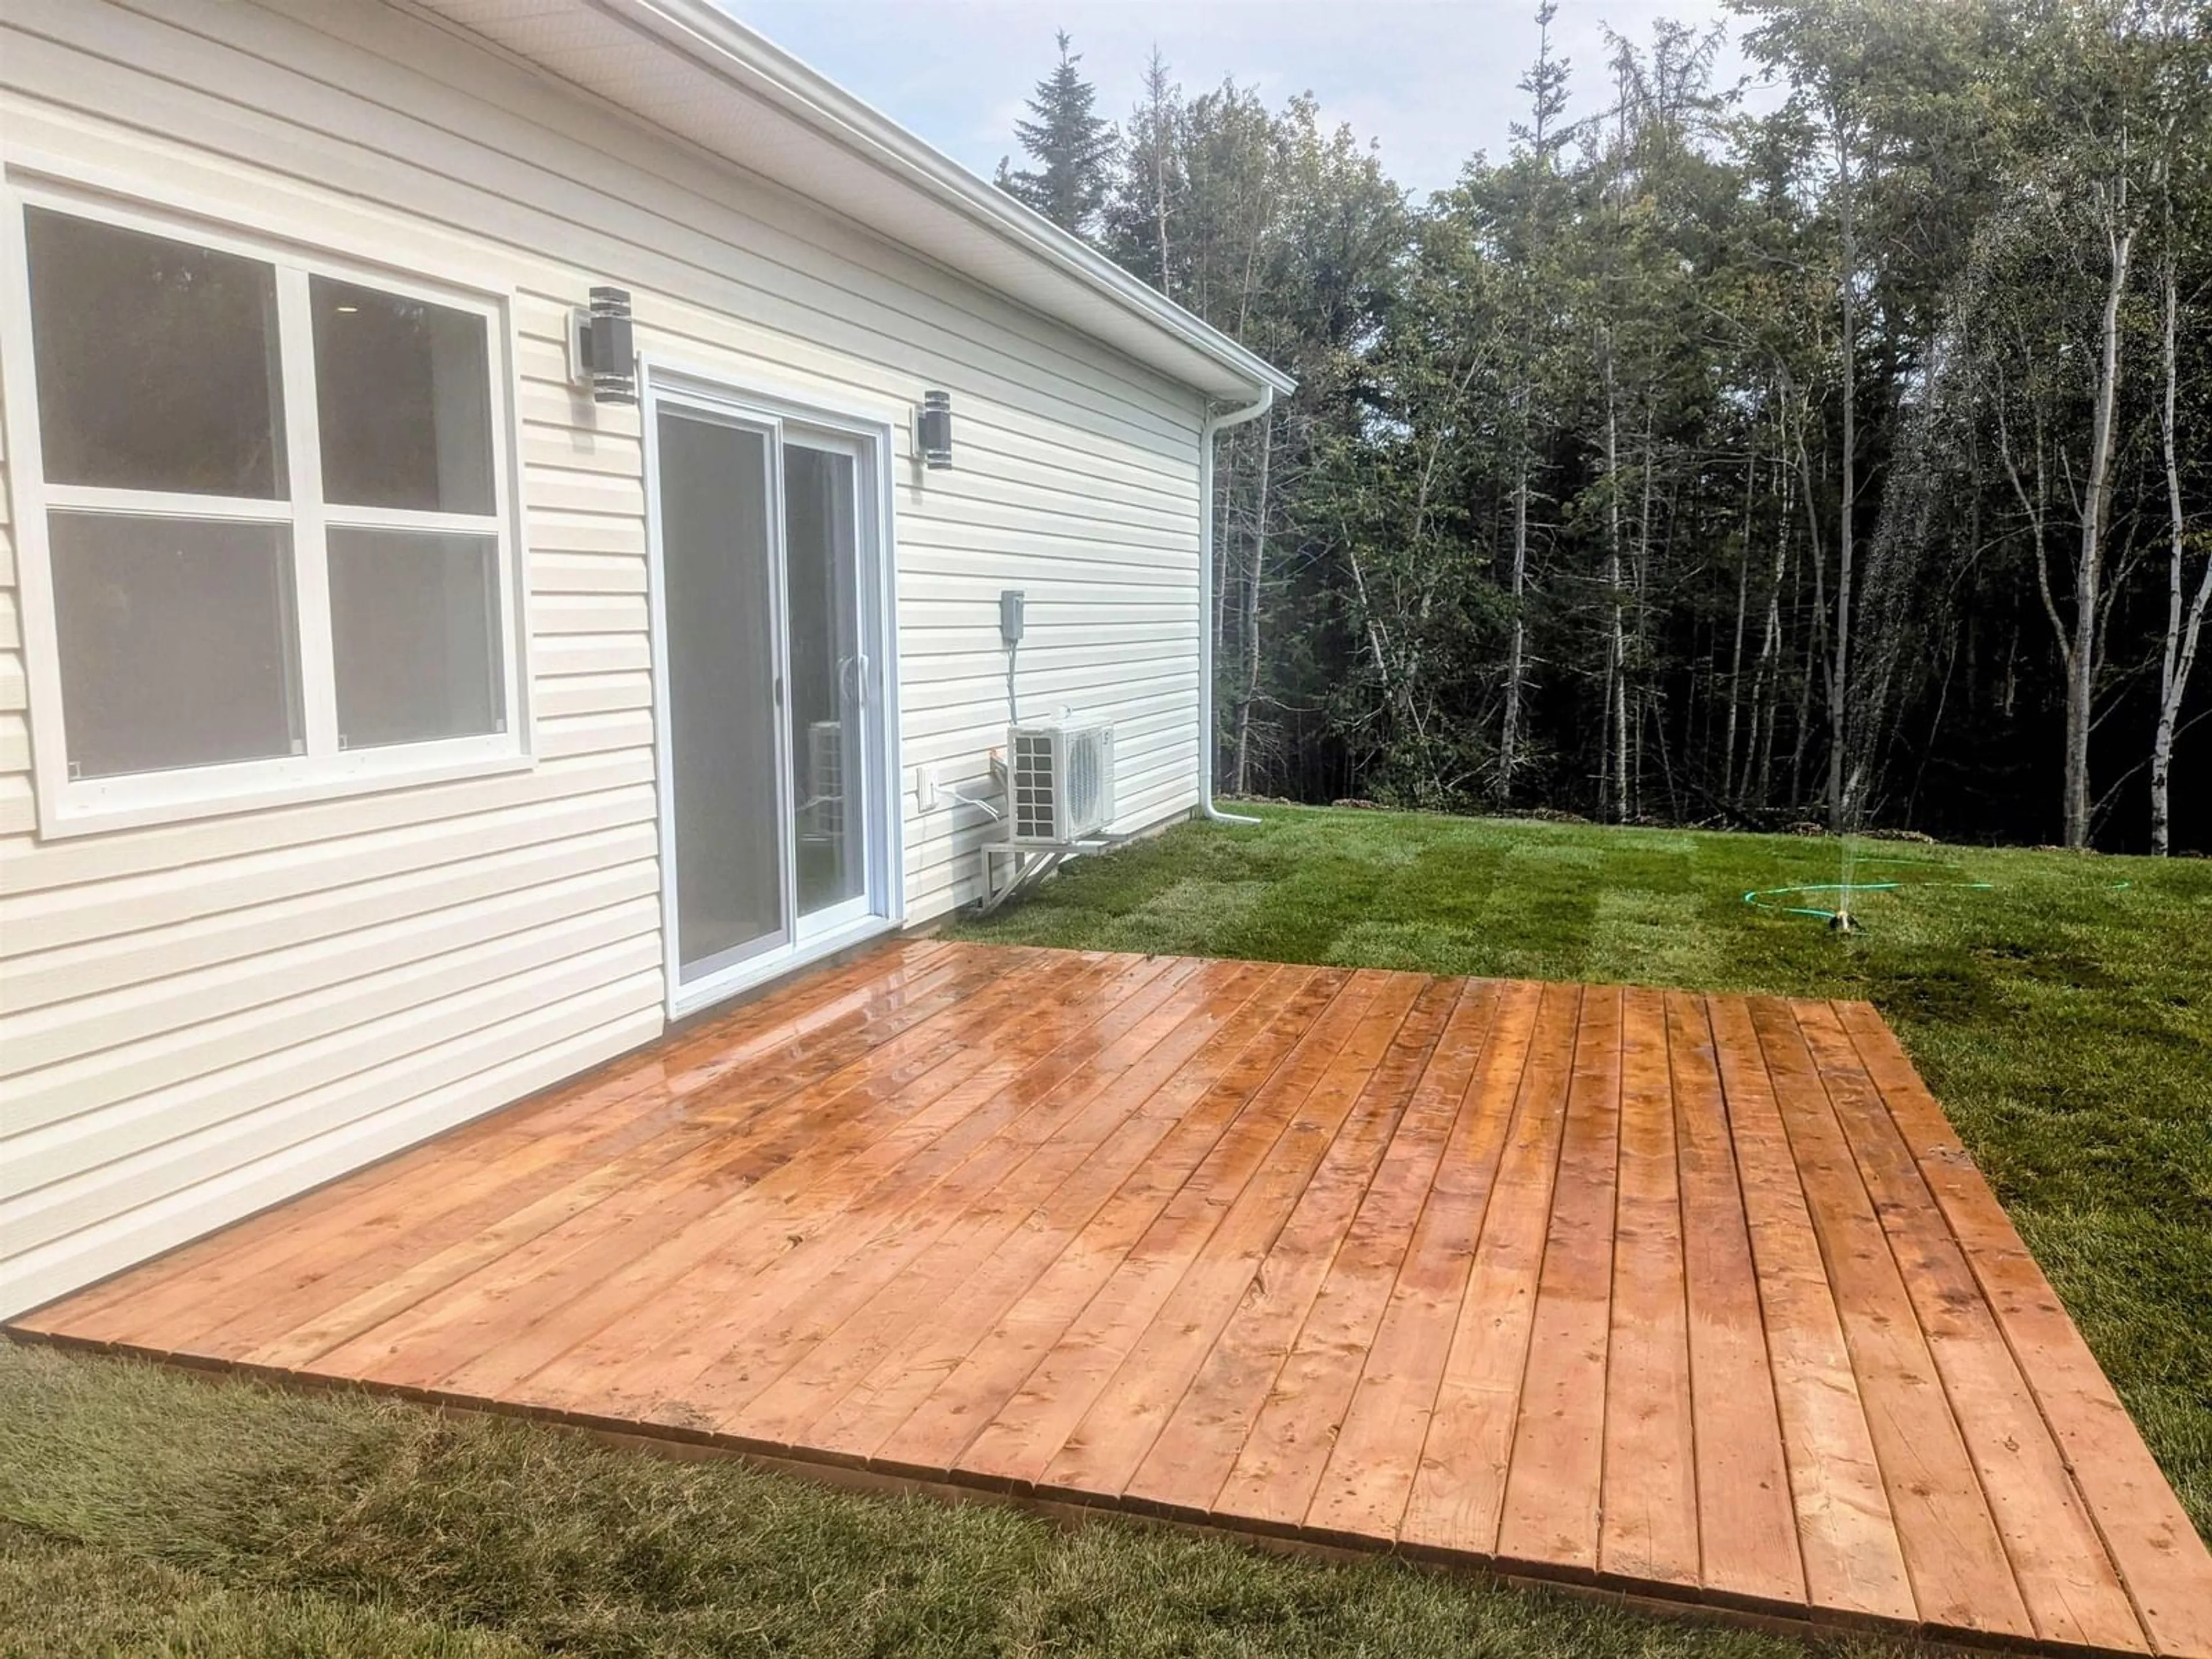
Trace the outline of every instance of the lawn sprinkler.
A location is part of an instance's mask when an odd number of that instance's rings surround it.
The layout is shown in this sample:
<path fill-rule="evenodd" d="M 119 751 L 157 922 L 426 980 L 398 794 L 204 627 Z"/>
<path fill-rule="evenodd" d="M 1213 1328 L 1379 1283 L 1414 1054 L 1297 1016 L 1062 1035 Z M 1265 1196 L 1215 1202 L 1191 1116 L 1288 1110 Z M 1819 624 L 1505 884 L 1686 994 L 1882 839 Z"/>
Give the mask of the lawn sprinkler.
<path fill-rule="evenodd" d="M 1808 884 L 1755 890 L 1743 893 L 1743 902 L 1753 907 L 1820 921 L 1834 933 L 1856 935 L 1863 931 L 1863 925 L 1850 908 L 1848 895 L 1856 892 L 1893 891 L 1904 884 L 1891 882 Z M 1822 903 L 1790 902 L 1798 896 L 1832 896 L 1832 908 Z"/>
<path fill-rule="evenodd" d="M 1823 921 L 1832 933 L 1856 937 L 1865 932 L 1865 926 L 1852 907 L 1854 894 L 1893 893 L 1913 888 L 1944 887 L 1980 891 L 1990 890 L 1989 882 L 1959 878 L 1962 867 L 1954 862 L 1921 858 L 1875 858 L 1856 860 L 1857 866 L 1892 866 L 1899 870 L 1899 878 L 1791 884 L 1750 890 L 1742 895 L 1744 903 L 1755 908 Z M 1934 879 L 1919 878 L 1923 872 L 1938 872 Z"/>

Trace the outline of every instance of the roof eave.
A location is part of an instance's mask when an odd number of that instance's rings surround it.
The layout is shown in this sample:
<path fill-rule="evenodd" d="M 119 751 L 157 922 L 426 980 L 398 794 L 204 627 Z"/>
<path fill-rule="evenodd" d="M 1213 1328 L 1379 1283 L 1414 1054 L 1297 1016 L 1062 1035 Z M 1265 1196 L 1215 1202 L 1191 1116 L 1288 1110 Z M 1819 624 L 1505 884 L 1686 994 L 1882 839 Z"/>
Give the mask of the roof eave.
<path fill-rule="evenodd" d="M 1285 396 L 1295 390 L 1296 380 L 1137 279 L 1071 234 L 974 174 L 707 0 L 595 0 L 607 10 L 624 14 L 667 43 L 747 86 L 811 127 L 1082 283 L 1218 366 L 1255 393 L 1264 387 Z"/>

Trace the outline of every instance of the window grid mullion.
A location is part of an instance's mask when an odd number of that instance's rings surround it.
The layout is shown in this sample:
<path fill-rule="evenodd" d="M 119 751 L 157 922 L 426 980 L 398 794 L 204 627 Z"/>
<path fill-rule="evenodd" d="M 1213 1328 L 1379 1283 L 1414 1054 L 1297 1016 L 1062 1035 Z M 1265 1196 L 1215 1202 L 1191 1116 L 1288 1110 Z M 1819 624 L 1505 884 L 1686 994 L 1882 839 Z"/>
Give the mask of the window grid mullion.
<path fill-rule="evenodd" d="M 413 531 L 429 533 L 495 536 L 500 533 L 502 520 L 496 515 L 442 513 L 429 509 L 373 508 L 325 503 L 321 510 L 327 527 Z"/>
<path fill-rule="evenodd" d="M 299 660 L 307 751 L 311 757 L 332 757 L 342 750 L 337 714 L 318 406 L 315 392 L 313 333 L 307 271 L 282 263 L 276 267 L 280 358 L 289 479 L 291 495 Z"/>
<path fill-rule="evenodd" d="M 289 524 L 293 517 L 292 504 L 283 500 L 133 489 L 124 486 L 49 484 L 44 486 L 45 504 L 52 510 L 124 514 L 131 516 L 199 519 Z"/>

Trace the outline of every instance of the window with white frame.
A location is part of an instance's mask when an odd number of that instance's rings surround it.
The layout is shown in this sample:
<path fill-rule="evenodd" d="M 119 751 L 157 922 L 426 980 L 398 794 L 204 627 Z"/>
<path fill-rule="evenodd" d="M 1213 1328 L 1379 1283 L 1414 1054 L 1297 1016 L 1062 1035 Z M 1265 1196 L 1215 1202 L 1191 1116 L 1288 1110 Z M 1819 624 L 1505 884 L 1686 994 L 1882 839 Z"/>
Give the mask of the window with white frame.
<path fill-rule="evenodd" d="M 181 238 L 167 230 L 33 202 L 21 209 L 35 400 L 35 503 L 40 509 L 65 787 L 101 802 L 185 796 L 220 779 L 219 793 L 404 770 L 417 764 L 507 753 L 516 690 L 511 538 L 506 521 L 499 319 L 495 307 L 273 252 Z"/>

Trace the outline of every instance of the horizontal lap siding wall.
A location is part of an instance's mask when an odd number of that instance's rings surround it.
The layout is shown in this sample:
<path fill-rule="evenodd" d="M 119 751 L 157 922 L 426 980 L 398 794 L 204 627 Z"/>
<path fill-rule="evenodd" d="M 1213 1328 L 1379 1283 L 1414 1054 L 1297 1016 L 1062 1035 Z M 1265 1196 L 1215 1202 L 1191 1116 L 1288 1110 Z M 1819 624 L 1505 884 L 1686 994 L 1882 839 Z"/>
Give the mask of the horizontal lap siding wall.
<path fill-rule="evenodd" d="M 367 4 L 279 12 L 209 0 L 150 6 L 10 0 L 0 33 L 0 119 L 12 157 L 56 158 L 155 200 L 187 200 L 307 245 L 514 292 L 535 768 L 528 772 L 46 842 L 37 838 L 9 511 L 0 498 L 0 1315 L 25 1308 L 650 1039 L 663 1025 L 643 484 L 638 414 L 576 398 L 564 381 L 563 314 L 597 281 L 633 289 L 641 349 L 895 424 L 902 758 L 954 784 L 981 782 L 1005 716 L 994 597 L 1006 585 L 1029 591 L 1024 714 L 1068 707 L 1117 722 L 1123 828 L 1170 817 L 1195 801 L 1197 400 L 1123 359 L 410 15 Z M 973 896 L 983 815 L 965 807 L 919 816 L 904 793 L 908 916 L 921 921 Z M 908 453 L 907 414 L 926 386 L 953 393 L 957 467 L 924 476 Z"/>

